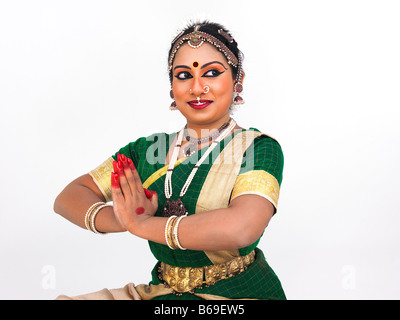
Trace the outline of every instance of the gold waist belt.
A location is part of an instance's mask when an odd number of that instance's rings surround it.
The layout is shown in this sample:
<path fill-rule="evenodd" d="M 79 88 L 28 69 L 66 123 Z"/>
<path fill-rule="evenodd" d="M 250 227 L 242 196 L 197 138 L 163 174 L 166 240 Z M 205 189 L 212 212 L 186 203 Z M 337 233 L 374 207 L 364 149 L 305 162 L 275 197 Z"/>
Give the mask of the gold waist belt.
<path fill-rule="evenodd" d="M 177 267 L 171 266 L 162 262 L 158 270 L 160 280 L 164 281 L 165 286 L 173 289 L 175 293 L 181 294 L 187 292 L 193 293 L 195 288 L 202 288 L 202 285 L 210 286 L 221 280 L 237 275 L 245 271 L 249 265 L 253 263 L 255 259 L 255 252 L 254 250 L 246 256 L 241 256 L 233 259 L 225 263 L 221 264 L 202 267 Z"/>

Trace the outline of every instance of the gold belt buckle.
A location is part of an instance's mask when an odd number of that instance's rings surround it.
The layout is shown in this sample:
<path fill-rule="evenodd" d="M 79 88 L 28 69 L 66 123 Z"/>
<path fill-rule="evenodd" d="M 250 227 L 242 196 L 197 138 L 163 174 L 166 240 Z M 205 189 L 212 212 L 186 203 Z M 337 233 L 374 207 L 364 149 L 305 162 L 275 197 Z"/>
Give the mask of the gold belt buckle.
<path fill-rule="evenodd" d="M 212 285 L 219 281 L 239 274 L 245 271 L 250 264 L 254 262 L 255 258 L 255 251 L 252 251 L 250 254 L 232 259 L 226 263 L 216 265 L 212 265 L 198 268 L 192 267 L 175 267 L 161 262 L 159 269 L 159 278 L 164 281 L 165 286 L 172 288 L 175 294 L 181 294 L 186 292 L 193 293 L 195 288 L 202 288 L 203 280 L 207 287 Z"/>
<path fill-rule="evenodd" d="M 226 279 L 227 273 L 227 269 L 228 271 L 226 264 L 220 264 L 218 265 L 205 266 L 204 268 L 205 272 L 205 280 L 206 286 L 210 286 L 221 280 Z"/>

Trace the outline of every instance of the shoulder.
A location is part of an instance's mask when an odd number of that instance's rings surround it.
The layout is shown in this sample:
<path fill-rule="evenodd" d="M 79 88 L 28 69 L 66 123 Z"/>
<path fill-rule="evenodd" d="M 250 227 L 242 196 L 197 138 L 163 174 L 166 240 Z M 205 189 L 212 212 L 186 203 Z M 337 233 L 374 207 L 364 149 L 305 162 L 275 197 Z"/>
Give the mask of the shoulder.
<path fill-rule="evenodd" d="M 259 129 L 250 127 L 246 132 L 251 133 L 249 134 L 253 133 L 256 137 L 255 136 L 255 141 L 259 143 L 266 143 L 275 144 L 280 146 L 280 145 L 277 139 L 266 133 L 260 131 Z"/>
<path fill-rule="evenodd" d="M 252 143 L 246 150 L 240 172 L 241 174 L 250 171 L 259 170 L 263 170 L 272 175 L 278 180 L 279 184 L 281 183 L 284 163 L 284 155 L 281 146 L 277 140 L 269 135 L 261 132 L 255 128 L 251 128 L 245 132 L 250 135 L 255 134 L 255 137 Z"/>
<path fill-rule="evenodd" d="M 249 148 L 253 148 L 253 150 L 247 150 L 256 153 L 274 153 L 278 157 L 283 157 L 283 153 L 282 148 L 280 144 L 277 139 L 273 137 L 268 134 L 264 133 L 259 130 L 255 128 L 251 128 L 245 131 L 246 134 L 254 137 L 254 141 Z"/>
<path fill-rule="evenodd" d="M 276 211 L 278 201 L 283 171 L 283 153 L 280 145 L 276 139 L 253 128 L 244 131 L 244 135 L 253 139 L 251 145 L 246 149 L 241 167 L 232 192 L 231 200 L 241 195 L 248 194 L 253 194 L 261 196 L 270 201 L 274 206 Z"/>

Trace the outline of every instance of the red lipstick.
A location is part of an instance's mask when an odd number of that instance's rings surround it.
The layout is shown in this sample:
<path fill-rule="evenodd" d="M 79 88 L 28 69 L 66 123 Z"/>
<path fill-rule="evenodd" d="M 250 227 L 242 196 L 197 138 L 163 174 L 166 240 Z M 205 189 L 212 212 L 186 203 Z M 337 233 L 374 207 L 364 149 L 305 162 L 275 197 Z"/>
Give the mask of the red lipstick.
<path fill-rule="evenodd" d="M 188 102 L 187 102 L 190 107 L 197 110 L 203 109 L 209 106 L 213 101 L 209 100 L 202 100 L 196 101 L 198 100 L 193 100 Z"/>

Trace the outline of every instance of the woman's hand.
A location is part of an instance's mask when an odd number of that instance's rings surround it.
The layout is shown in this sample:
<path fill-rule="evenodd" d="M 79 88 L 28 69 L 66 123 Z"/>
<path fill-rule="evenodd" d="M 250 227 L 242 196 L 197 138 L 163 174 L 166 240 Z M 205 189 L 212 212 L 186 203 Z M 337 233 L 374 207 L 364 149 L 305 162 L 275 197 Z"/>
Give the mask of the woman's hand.
<path fill-rule="evenodd" d="M 114 212 L 117 219 L 122 228 L 134 234 L 139 225 L 146 220 L 154 216 L 158 207 L 158 198 L 157 193 L 143 188 L 140 178 L 132 160 L 123 155 L 118 154 L 118 161 L 113 161 L 114 171 L 111 176 L 111 191 L 113 202 Z"/>

